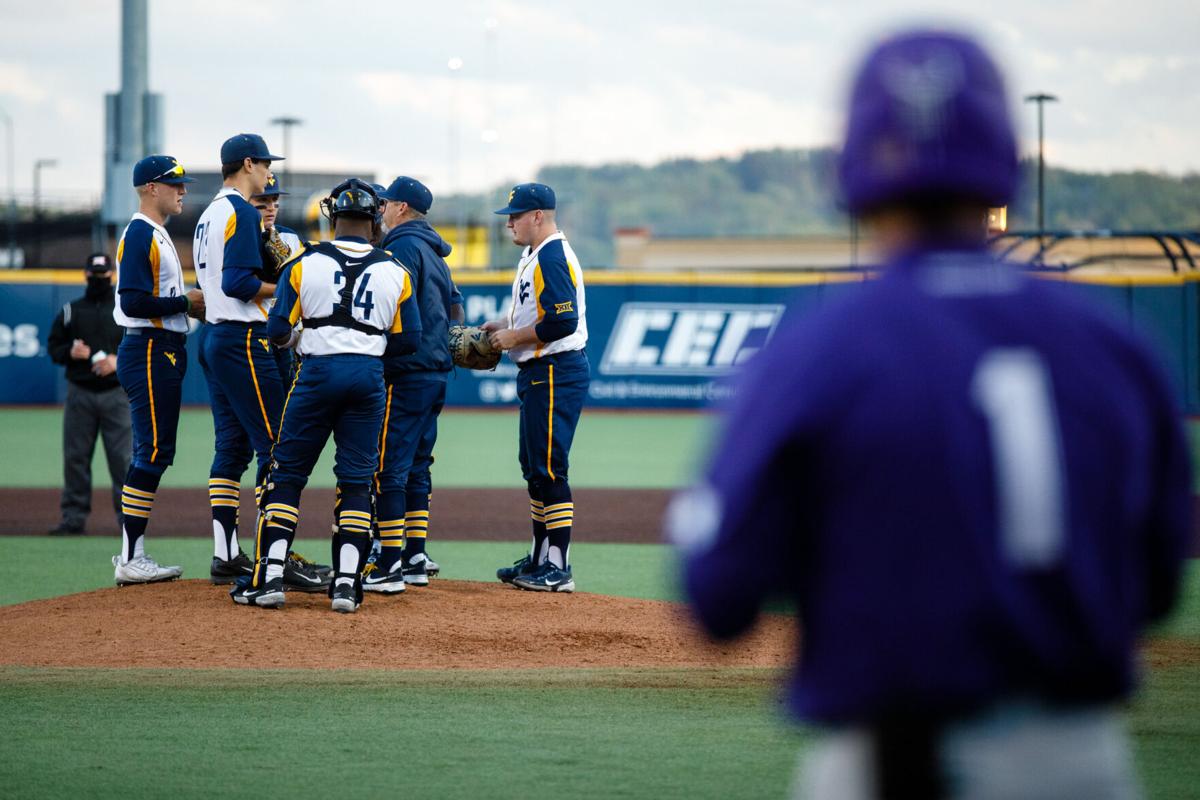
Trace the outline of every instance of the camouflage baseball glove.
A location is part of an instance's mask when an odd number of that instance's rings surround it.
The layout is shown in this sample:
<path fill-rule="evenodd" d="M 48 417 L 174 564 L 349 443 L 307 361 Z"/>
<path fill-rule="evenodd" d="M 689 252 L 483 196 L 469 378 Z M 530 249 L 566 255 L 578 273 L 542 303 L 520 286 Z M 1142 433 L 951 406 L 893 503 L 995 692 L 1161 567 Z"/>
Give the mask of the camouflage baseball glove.
<path fill-rule="evenodd" d="M 449 348 L 454 365 L 477 370 L 490 370 L 496 367 L 503 352 L 490 345 L 488 333 L 479 327 L 451 326 L 449 330 Z"/>
<path fill-rule="evenodd" d="M 276 227 L 262 231 L 261 248 L 263 267 L 256 273 L 260 280 L 266 283 L 277 283 L 282 265 L 287 261 L 290 255 L 290 248 L 281 238 Z"/>

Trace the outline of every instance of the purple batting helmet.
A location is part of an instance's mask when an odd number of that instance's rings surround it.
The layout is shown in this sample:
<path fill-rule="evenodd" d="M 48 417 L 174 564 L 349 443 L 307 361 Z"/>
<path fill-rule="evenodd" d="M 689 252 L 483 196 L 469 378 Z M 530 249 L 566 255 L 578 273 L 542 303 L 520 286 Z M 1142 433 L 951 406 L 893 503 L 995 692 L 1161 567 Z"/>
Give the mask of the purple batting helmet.
<path fill-rule="evenodd" d="M 1014 196 L 1018 178 L 1017 148 L 1003 81 L 995 64 L 976 42 L 961 35 L 930 31 L 915 31 L 893 36 L 871 50 L 855 79 L 850 100 L 846 136 L 838 167 L 844 203 L 851 212 L 860 213 L 897 200 L 915 198 L 958 197 L 974 199 L 995 206 L 1005 205 Z"/>

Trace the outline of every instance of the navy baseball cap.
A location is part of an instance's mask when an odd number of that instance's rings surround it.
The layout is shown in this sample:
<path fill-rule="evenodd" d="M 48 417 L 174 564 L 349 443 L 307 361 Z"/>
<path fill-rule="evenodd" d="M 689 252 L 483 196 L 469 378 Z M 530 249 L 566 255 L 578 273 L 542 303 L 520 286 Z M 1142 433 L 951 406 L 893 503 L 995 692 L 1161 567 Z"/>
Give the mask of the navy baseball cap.
<path fill-rule="evenodd" d="M 263 191 L 252 196 L 254 197 L 274 197 L 291 194 L 282 190 L 278 178 L 272 174 L 268 179 L 267 183 Z"/>
<path fill-rule="evenodd" d="M 508 203 L 505 207 L 494 212 L 495 214 L 504 215 L 516 214 L 532 210 L 552 210 L 556 208 L 556 200 L 554 191 L 548 185 L 537 183 L 525 183 L 513 187 L 509 194 Z"/>
<path fill-rule="evenodd" d="M 399 176 L 384 191 L 379 194 L 380 199 L 392 202 L 404 202 L 422 214 L 428 213 L 433 203 L 433 196 L 431 192 L 424 184 L 417 180 L 406 176 Z"/>
<path fill-rule="evenodd" d="M 256 160 L 275 161 L 285 160 L 282 156 L 274 155 L 270 153 L 263 137 L 257 134 L 241 133 L 226 140 L 221 147 L 221 164 L 228 164 L 237 163 L 248 157 Z"/>
<path fill-rule="evenodd" d="M 174 157 L 166 155 L 150 155 L 136 163 L 132 172 L 133 186 L 137 187 L 154 182 L 172 185 L 178 185 L 195 181 L 191 177 L 186 177 L 185 170 Z"/>
<path fill-rule="evenodd" d="M 101 273 L 111 272 L 113 268 L 112 260 L 106 253 L 95 253 L 89 256 L 85 265 L 85 270 L 89 273 Z"/>
<path fill-rule="evenodd" d="M 943 196 L 973 198 L 993 206 L 1003 206 L 1015 196 L 1019 173 L 1016 139 L 1002 77 L 992 59 L 976 42 L 963 35 L 920 29 L 891 37 L 871 50 L 857 74 L 850 98 L 845 140 L 838 166 L 843 202 L 855 214 L 906 198 Z"/>

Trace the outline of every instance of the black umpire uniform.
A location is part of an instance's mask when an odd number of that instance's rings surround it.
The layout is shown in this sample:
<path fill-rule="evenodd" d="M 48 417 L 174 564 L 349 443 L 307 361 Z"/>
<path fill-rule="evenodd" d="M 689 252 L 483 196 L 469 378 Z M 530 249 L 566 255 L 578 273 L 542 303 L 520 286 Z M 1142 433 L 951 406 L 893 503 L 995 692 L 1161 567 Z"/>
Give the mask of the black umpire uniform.
<path fill-rule="evenodd" d="M 86 267 L 88 285 L 85 295 L 63 306 L 55 318 L 48 337 L 48 351 L 53 362 L 65 365 L 68 387 L 64 410 L 63 435 L 64 479 L 60 522 L 50 535 L 82 534 L 91 508 L 91 466 L 98 432 L 102 435 L 112 486 L 112 495 L 118 530 L 121 526 L 121 490 L 131 457 L 131 428 L 129 404 L 115 371 L 103 377 L 94 371 L 95 365 L 108 356 L 115 355 L 124 333 L 113 317 L 115 294 L 112 283 L 112 262 L 106 254 L 90 256 Z M 81 340 L 90 351 L 87 358 L 74 358 L 71 353 L 75 340 Z"/>

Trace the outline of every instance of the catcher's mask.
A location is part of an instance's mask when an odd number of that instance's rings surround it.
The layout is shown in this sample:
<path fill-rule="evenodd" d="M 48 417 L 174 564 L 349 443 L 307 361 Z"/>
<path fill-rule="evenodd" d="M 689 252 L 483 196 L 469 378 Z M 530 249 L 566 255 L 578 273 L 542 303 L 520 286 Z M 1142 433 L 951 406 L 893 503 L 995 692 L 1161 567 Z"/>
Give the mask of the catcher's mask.
<path fill-rule="evenodd" d="M 351 178 L 336 186 L 328 197 L 321 201 L 322 213 L 331 221 L 344 214 L 373 220 L 379 212 L 379 201 L 375 191 L 369 183 L 356 178 Z"/>

